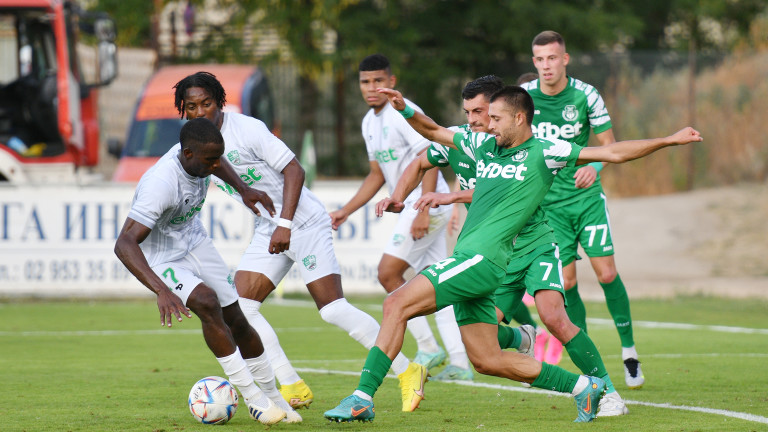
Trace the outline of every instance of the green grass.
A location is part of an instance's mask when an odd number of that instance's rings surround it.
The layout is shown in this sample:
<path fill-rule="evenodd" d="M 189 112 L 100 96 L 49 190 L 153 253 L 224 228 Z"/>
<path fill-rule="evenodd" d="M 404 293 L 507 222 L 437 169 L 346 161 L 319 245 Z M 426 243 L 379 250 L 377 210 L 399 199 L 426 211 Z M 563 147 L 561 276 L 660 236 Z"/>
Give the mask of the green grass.
<path fill-rule="evenodd" d="M 401 413 L 397 380 L 387 378 L 376 396 L 376 420 L 370 424 L 337 424 L 327 422 L 321 414 L 355 389 L 358 378 L 333 371 L 359 372 L 367 351 L 338 329 L 323 322 L 312 305 L 267 303 L 262 311 L 278 332 L 285 350 L 317 397 L 310 410 L 302 410 L 303 424 L 273 426 L 274 430 L 333 431 L 516 431 L 768 431 L 768 373 L 765 368 L 768 352 L 768 304 L 764 301 L 686 297 L 669 300 L 637 300 L 632 303 L 636 340 L 647 382 L 642 390 L 628 390 L 624 384 L 619 342 L 615 329 L 603 320 L 609 317 L 603 303 L 587 304 L 590 335 L 599 347 L 611 376 L 631 411 L 628 416 L 598 420 L 593 424 L 574 424 L 575 409 L 571 398 L 531 392 L 510 381 L 484 376 L 477 377 L 475 382 L 504 386 L 500 388 L 469 387 L 436 382 L 426 385 L 427 398 L 415 413 Z M 172 329 L 162 328 L 154 301 L 65 302 L 22 301 L 0 303 L 0 371 L 5 394 L 0 405 L 0 431 L 205 431 L 216 430 L 239 431 L 265 429 L 250 420 L 244 408 L 225 426 L 207 426 L 196 423 L 185 406 L 189 389 L 200 377 L 224 374 L 205 346 L 196 317 L 174 325 Z M 351 301 L 380 320 L 380 298 L 360 298 Z M 661 404 L 727 411 L 752 415 L 751 421 L 712 412 L 702 412 L 666 407 Z M 756 332 L 725 331 L 710 326 L 726 326 L 762 329 Z M 409 335 L 403 350 L 407 356 L 416 351 Z M 577 371 L 566 355 L 560 364 L 571 371 Z M 688 328 L 671 328 L 657 323 L 693 324 Z"/>

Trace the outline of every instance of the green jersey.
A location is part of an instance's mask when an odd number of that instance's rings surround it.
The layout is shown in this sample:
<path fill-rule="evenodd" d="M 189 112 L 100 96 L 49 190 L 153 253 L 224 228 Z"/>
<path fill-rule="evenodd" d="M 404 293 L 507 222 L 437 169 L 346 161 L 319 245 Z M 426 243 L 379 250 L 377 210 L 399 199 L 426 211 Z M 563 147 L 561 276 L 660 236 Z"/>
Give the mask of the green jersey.
<path fill-rule="evenodd" d="M 433 143 L 427 151 L 427 159 L 433 166 L 442 167 L 450 166 L 456 175 L 461 191 L 475 188 L 475 173 L 476 165 L 475 161 L 461 150 L 456 149 Z M 450 130 L 460 133 L 471 133 L 470 125 L 466 124 L 461 126 L 451 127 Z M 469 209 L 470 203 L 465 203 L 466 208 Z"/>
<path fill-rule="evenodd" d="M 553 96 L 546 95 L 540 90 L 539 79 L 521 85 L 530 93 L 534 103 L 533 133 L 536 137 L 546 139 L 562 139 L 583 147 L 588 145 L 589 133 L 590 128 L 596 134 L 606 131 L 612 127 L 610 118 L 602 98 L 595 87 L 569 76 L 568 83 L 564 90 Z M 544 209 L 559 207 L 578 201 L 585 197 L 602 193 L 599 173 L 593 185 L 585 189 L 576 188 L 574 177 L 577 167 L 570 167 L 563 170 L 555 179 L 552 186 L 543 203 Z"/>
<path fill-rule="evenodd" d="M 470 250 L 483 255 L 501 268 L 505 268 L 513 252 L 519 253 L 515 240 L 534 214 L 539 213 L 540 223 L 534 223 L 536 233 L 551 230 L 547 227 L 540 205 L 556 174 L 566 166 L 574 166 L 582 147 L 560 140 L 546 140 L 533 137 L 518 146 L 507 148 L 497 146 L 495 136 L 483 133 L 456 133 L 453 138 L 454 144 L 476 162 L 476 181 L 472 204 L 454 250 Z"/>

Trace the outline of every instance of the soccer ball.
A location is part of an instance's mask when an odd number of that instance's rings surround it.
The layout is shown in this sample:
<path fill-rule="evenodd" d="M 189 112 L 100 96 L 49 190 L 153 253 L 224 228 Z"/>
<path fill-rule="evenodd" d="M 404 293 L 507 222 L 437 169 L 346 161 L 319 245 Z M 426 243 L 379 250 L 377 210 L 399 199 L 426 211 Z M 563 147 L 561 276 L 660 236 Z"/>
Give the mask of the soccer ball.
<path fill-rule="evenodd" d="M 196 420 L 204 424 L 223 424 L 230 420 L 234 415 L 237 409 L 238 403 L 238 395 L 236 390 L 226 379 L 216 376 L 210 376 L 197 381 L 189 393 L 188 404 L 190 411 Z"/>

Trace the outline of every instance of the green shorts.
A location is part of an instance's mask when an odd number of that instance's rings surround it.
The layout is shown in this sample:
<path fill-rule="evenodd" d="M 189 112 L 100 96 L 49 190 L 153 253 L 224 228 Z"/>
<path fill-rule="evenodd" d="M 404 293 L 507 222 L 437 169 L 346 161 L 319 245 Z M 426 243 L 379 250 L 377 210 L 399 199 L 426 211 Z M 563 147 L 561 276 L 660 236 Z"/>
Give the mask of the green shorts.
<path fill-rule="evenodd" d="M 494 299 L 494 292 L 498 287 L 504 274 L 504 270 L 483 256 L 471 251 L 456 251 L 451 257 L 434 264 L 420 273 L 427 277 L 435 288 L 437 310 L 453 304 L 456 320 L 459 326 L 478 323 L 497 324 Z"/>
<path fill-rule="evenodd" d="M 559 256 L 557 244 L 545 244 L 522 256 L 513 258 L 507 266 L 507 272 L 495 293 L 497 306 L 502 312 L 504 316 L 503 321 L 507 324 L 521 302 L 525 292 L 535 297 L 536 290 L 554 290 L 560 292 L 565 300 L 562 278 L 562 266 Z"/>
<path fill-rule="evenodd" d="M 582 258 L 578 255 L 577 248 L 579 243 L 589 257 L 598 257 L 614 255 L 614 246 L 612 242 L 609 218 L 605 195 L 601 193 L 572 204 L 552 209 L 547 209 L 548 224 L 553 228 L 560 250 L 561 258 L 563 265 L 567 265 L 574 261 Z"/>

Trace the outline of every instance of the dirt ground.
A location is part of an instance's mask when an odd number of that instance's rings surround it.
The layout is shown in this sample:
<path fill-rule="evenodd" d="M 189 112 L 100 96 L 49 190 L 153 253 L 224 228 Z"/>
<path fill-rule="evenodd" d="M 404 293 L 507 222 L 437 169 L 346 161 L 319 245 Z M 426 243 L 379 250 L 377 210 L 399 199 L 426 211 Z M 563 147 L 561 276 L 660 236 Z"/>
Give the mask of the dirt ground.
<path fill-rule="evenodd" d="M 682 294 L 700 294 L 743 298 L 750 297 L 768 299 L 768 182 L 764 184 L 749 184 L 661 196 L 614 199 L 609 196 L 608 202 L 615 245 L 617 267 L 631 298 L 650 297 L 667 297 Z M 577 264 L 580 292 L 587 299 L 602 299 L 603 295 L 588 261 L 584 259 Z"/>

